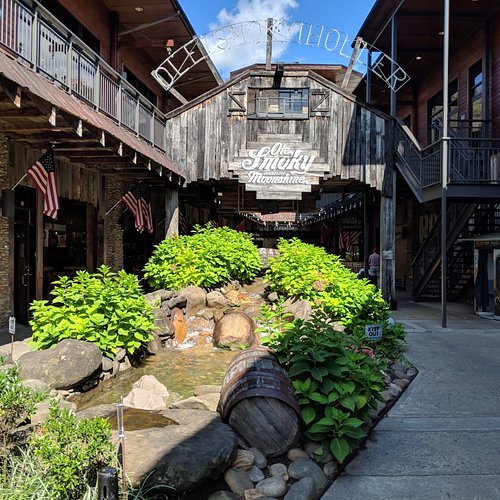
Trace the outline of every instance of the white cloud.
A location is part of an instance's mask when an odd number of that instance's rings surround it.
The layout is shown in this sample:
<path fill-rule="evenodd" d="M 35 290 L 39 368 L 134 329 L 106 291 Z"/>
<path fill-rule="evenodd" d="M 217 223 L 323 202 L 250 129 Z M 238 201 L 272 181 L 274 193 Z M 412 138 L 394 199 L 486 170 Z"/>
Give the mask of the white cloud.
<path fill-rule="evenodd" d="M 238 0 L 236 6 L 229 11 L 225 8 L 220 11 L 217 16 L 217 21 L 210 25 L 210 30 L 221 30 L 206 37 L 201 37 L 212 59 L 222 75 L 226 75 L 231 71 L 251 64 L 265 62 L 266 47 L 265 42 L 265 32 L 262 28 L 266 24 L 245 25 L 243 34 L 240 28 L 233 32 L 230 43 L 226 43 L 228 32 L 223 28 L 232 24 L 256 20 L 264 20 L 268 18 L 278 19 L 289 18 L 293 10 L 299 7 L 297 0 Z M 288 43 L 273 43 L 273 60 L 279 60 L 280 56 L 286 51 Z M 255 40 L 262 40 L 257 44 Z"/>

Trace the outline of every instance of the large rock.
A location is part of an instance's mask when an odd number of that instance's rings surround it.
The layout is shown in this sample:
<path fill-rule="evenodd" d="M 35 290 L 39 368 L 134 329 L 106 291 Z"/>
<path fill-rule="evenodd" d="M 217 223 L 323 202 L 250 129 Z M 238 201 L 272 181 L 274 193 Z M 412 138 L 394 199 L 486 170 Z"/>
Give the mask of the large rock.
<path fill-rule="evenodd" d="M 192 315 L 202 308 L 206 306 L 207 294 L 205 290 L 199 287 L 195 286 L 188 286 L 180 291 L 181 295 L 186 298 L 186 315 Z"/>
<path fill-rule="evenodd" d="M 172 493 L 171 487 L 178 493 L 191 490 L 211 479 L 218 478 L 232 462 L 236 451 L 236 439 L 228 424 L 223 424 L 218 414 L 200 410 L 164 410 L 161 414 L 180 424 L 127 432 L 127 443 L 125 449 L 125 461 L 127 465 L 127 473 L 134 488 L 147 478 L 146 485 L 165 487 L 165 493 Z M 117 440 L 116 431 L 112 436 Z"/>
<path fill-rule="evenodd" d="M 213 335 L 213 342 L 216 347 L 226 347 L 239 349 L 243 345 L 248 347 L 254 344 L 255 340 L 255 325 L 252 319 L 244 313 L 238 312 L 233 312 L 225 315 L 215 323 Z"/>
<path fill-rule="evenodd" d="M 310 303 L 306 300 L 298 300 L 294 301 L 291 299 L 287 299 L 283 304 L 285 312 L 292 314 L 296 319 L 307 320 L 311 318 L 312 309 Z"/>
<path fill-rule="evenodd" d="M 208 307 L 213 308 L 224 308 L 230 305 L 230 301 L 219 291 L 212 291 L 207 294 L 207 303 Z"/>
<path fill-rule="evenodd" d="M 180 309 L 176 307 L 172 310 L 171 319 L 170 319 L 173 332 L 174 332 L 174 339 L 177 344 L 181 344 L 185 340 L 187 333 L 187 329 L 185 317 Z"/>
<path fill-rule="evenodd" d="M 165 337 L 171 336 L 173 332 L 172 331 L 170 323 L 168 316 L 163 308 L 158 308 L 151 310 L 154 317 L 154 321 L 155 325 L 154 329 L 160 336 Z"/>
<path fill-rule="evenodd" d="M 20 370 L 19 374 L 21 379 L 37 379 L 43 381 L 53 388 L 58 389 L 67 389 L 80 386 L 101 368 L 101 351 L 96 345 L 83 341 L 71 339 L 65 339 L 52 348 L 47 350 L 29 352 L 21 356 L 18 361 Z"/>
<path fill-rule="evenodd" d="M 124 399 L 123 402 L 125 406 L 132 408 L 147 410 L 152 411 L 157 411 L 166 409 L 167 407 L 166 403 L 162 397 L 158 395 L 139 388 L 133 388 L 129 393 Z"/>

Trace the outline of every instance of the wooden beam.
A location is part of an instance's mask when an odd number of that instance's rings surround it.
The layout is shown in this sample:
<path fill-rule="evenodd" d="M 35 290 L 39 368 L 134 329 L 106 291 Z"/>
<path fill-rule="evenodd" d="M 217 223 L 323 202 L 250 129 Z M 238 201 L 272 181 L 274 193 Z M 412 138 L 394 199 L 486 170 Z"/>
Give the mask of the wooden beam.
<path fill-rule="evenodd" d="M 0 119 L 5 120 L 14 118 L 16 119 L 22 117 L 37 117 L 41 114 L 39 109 L 30 107 L 31 108 L 17 108 L 12 109 L 4 109 L 0 111 Z"/>

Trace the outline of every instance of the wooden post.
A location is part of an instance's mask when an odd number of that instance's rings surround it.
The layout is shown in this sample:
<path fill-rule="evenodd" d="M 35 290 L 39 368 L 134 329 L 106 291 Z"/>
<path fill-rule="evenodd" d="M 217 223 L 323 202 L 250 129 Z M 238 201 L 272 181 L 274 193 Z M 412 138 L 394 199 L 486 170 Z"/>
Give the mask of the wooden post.
<path fill-rule="evenodd" d="M 178 196 L 178 189 L 171 187 L 165 190 L 165 236 L 170 237 L 175 234 L 179 234 L 179 219 Z"/>
<path fill-rule="evenodd" d="M 94 233 L 95 227 L 94 221 L 95 223 L 94 211 L 93 206 L 89 203 L 87 203 L 86 210 L 86 267 L 88 272 L 94 272 L 95 268 L 95 237 Z"/>
<path fill-rule="evenodd" d="M 273 19 L 268 17 L 267 22 L 267 32 L 266 55 L 266 70 L 271 70 L 272 52 L 272 43 L 273 35 L 272 31 L 273 27 Z"/>
<path fill-rule="evenodd" d="M 44 232 L 43 213 L 44 199 L 37 189 L 36 200 L 35 225 L 35 254 L 36 258 L 35 265 L 35 277 L 36 281 L 35 288 L 35 297 L 38 301 L 43 298 L 43 280 L 44 276 L 43 269 L 43 238 Z"/>

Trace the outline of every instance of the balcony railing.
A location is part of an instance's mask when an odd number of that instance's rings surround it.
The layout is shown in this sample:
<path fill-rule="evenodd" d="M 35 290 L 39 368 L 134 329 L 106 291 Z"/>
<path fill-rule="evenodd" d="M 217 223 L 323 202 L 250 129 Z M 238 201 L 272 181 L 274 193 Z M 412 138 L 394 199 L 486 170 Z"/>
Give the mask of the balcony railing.
<path fill-rule="evenodd" d="M 166 146 L 165 125 L 165 116 L 105 62 L 37 2 L 23 3 L 17 0 L 0 0 L 0 44 L 15 54 L 37 72 L 48 78 L 62 88 L 129 129 L 152 145 L 164 150 Z"/>
<path fill-rule="evenodd" d="M 450 134 L 451 136 L 448 142 L 449 156 L 448 183 L 453 184 L 469 184 L 500 183 L 500 139 L 494 139 L 466 137 Z M 446 146 L 442 138 L 422 150 L 418 144 L 407 128 L 398 124 L 396 128 L 396 139 L 397 153 L 404 162 L 422 188 L 441 182 L 442 168 L 442 148 Z"/>

